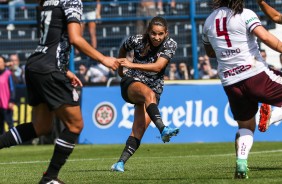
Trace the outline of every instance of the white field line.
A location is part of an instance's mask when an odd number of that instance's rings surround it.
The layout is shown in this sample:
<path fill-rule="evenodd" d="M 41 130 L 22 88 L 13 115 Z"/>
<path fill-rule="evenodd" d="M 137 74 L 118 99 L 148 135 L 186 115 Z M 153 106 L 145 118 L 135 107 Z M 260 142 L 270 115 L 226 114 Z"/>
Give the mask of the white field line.
<path fill-rule="evenodd" d="M 233 156 L 236 154 L 234 153 L 231 153 L 227 154 L 223 154 L 205 155 L 195 155 L 177 156 L 169 156 L 165 158 L 195 158 L 200 157 L 198 158 L 209 157 L 220 157 L 229 156 Z M 0 162 L 0 165 L 8 165 L 27 164 L 32 164 L 43 163 L 47 163 L 50 161 L 43 161 L 37 160 L 39 161 L 22 161 L 16 162 L 18 161 L 8 162 Z M 96 161 L 111 160 L 115 160 L 118 158 L 91 158 L 87 159 L 68 159 L 67 163 L 68 162 L 74 162 L 91 161 Z M 282 149 L 277 149 L 279 150 L 270 150 L 264 151 L 250 152 L 250 154 L 254 154 L 271 153 L 278 153 L 282 152 Z M 154 159 L 163 159 L 163 157 L 134 157 L 130 159 L 141 159 L 145 158 Z"/>

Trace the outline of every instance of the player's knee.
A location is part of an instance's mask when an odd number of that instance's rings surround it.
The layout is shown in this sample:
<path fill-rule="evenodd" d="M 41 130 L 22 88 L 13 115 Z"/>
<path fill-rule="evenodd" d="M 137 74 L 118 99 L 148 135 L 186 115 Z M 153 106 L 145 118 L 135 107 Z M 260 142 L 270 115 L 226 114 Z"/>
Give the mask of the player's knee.
<path fill-rule="evenodd" d="M 154 92 L 150 90 L 148 93 L 146 93 L 145 99 L 148 104 L 148 102 L 152 103 L 156 103 L 156 96 Z"/>
<path fill-rule="evenodd" d="M 79 121 L 75 123 L 68 124 L 68 126 L 67 126 L 70 131 L 74 133 L 80 134 L 80 133 L 82 130 L 84 126 L 83 122 L 81 121 Z"/>

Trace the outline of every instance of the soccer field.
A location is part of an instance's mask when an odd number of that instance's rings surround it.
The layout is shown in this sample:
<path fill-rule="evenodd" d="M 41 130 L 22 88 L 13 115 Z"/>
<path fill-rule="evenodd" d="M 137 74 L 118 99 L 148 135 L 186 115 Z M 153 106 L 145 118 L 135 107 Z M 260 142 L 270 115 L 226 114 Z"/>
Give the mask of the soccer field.
<path fill-rule="evenodd" d="M 65 182 L 71 184 L 77 184 L 84 183 L 91 184 L 108 183 L 133 184 L 138 183 L 143 184 L 168 183 L 176 184 L 205 183 L 212 183 L 216 184 L 221 183 L 282 183 L 282 146 L 281 142 L 255 142 L 251 153 L 249 157 L 249 179 L 246 181 L 233 180 L 235 165 L 234 143 L 200 143 L 178 144 L 142 144 L 136 154 L 125 164 L 125 173 L 110 172 L 111 165 L 118 160 L 124 145 L 77 145 L 73 153 L 64 167 L 61 172 L 59 178 Z M 18 146 L 6 149 L 0 150 L 0 183 L 10 183 L 25 184 L 38 183 L 43 172 L 47 168 L 53 149 L 53 145 L 41 145 L 37 146 Z"/>

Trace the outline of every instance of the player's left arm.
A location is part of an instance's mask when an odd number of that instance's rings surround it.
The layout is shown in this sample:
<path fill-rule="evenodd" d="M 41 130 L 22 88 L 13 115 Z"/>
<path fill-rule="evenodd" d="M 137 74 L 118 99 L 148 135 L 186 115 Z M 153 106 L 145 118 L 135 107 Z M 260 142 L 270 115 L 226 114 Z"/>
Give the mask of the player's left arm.
<path fill-rule="evenodd" d="M 211 58 L 216 58 L 216 55 L 214 50 L 211 45 L 205 44 L 204 43 L 204 48 L 206 52 L 207 55 Z"/>
<path fill-rule="evenodd" d="M 276 36 L 272 34 L 262 26 L 258 26 L 254 29 L 253 29 L 252 33 L 256 36 L 266 45 L 272 49 L 280 53 L 282 53 L 282 43 Z"/>

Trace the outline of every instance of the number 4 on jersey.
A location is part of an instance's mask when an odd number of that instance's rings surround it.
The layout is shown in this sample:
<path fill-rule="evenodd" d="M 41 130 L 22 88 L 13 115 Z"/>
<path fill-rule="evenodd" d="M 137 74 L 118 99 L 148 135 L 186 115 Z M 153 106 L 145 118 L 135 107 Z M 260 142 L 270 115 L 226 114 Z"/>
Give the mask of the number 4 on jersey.
<path fill-rule="evenodd" d="M 224 16 L 221 22 L 220 21 L 220 19 L 216 19 L 216 29 L 217 35 L 218 37 L 223 36 L 224 36 L 226 43 L 228 47 L 232 47 L 231 41 L 230 41 L 228 33 L 226 24 L 227 22 L 226 16 L 225 18 Z M 221 24 L 222 22 L 222 26 L 221 26 L 223 30 L 220 30 L 220 22 Z"/>

